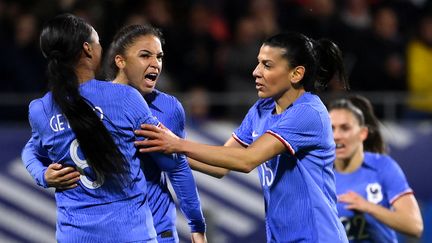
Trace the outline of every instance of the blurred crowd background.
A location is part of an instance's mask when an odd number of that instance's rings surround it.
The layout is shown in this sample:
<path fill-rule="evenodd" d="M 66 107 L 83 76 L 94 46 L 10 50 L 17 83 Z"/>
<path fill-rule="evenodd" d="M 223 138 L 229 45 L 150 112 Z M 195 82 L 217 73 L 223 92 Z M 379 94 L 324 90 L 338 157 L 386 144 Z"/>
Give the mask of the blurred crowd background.
<path fill-rule="evenodd" d="M 257 63 L 256 58 L 262 39 L 281 31 L 299 31 L 315 39 L 330 38 L 338 44 L 343 51 L 352 92 L 362 92 L 371 98 L 380 117 L 392 119 L 432 119 L 432 76 L 429 71 L 432 60 L 432 2 L 425 0 L 205 0 L 105 0 L 0 0 L 0 79 L 0 114 L 3 119 L 16 120 L 25 119 L 28 100 L 46 90 L 45 61 L 39 50 L 38 38 L 41 27 L 46 20 L 62 12 L 68 12 L 83 17 L 93 25 L 99 34 L 102 46 L 106 51 L 115 32 L 124 25 L 134 23 L 149 23 L 162 29 L 166 43 L 163 47 L 165 53 L 163 74 L 158 87 L 162 90 L 176 94 L 185 103 L 192 118 L 198 121 L 207 117 L 241 119 L 243 114 L 241 106 L 247 107 L 257 99 L 252 71 Z M 340 88 L 335 85 L 328 87 L 327 95 L 337 92 Z"/>

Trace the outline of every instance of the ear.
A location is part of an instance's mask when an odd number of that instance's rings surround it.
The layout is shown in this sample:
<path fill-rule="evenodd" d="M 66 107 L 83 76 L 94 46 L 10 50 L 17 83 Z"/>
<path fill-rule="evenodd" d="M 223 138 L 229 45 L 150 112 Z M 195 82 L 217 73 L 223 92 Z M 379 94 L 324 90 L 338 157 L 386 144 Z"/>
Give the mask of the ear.
<path fill-rule="evenodd" d="M 362 141 L 362 142 L 366 140 L 368 136 L 368 128 L 365 126 L 363 126 L 362 128 L 361 126 L 360 137 Z"/>
<path fill-rule="evenodd" d="M 304 76 L 305 70 L 304 66 L 297 66 L 292 70 L 290 76 L 291 74 L 290 79 L 292 83 L 296 83 L 300 82 L 303 78 Z"/>
<path fill-rule="evenodd" d="M 120 69 L 123 69 L 126 65 L 125 59 L 120 55 L 116 55 L 114 59 L 115 61 L 116 66 Z"/>
<path fill-rule="evenodd" d="M 83 51 L 86 56 L 86 57 L 91 58 L 92 58 L 92 49 L 91 45 L 87 42 L 84 42 L 83 45 Z"/>

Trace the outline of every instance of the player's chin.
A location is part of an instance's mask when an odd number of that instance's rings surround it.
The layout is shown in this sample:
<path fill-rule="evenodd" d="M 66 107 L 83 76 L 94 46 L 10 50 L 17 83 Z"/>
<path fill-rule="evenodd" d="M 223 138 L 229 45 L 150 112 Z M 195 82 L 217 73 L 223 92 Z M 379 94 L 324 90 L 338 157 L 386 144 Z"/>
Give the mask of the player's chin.
<path fill-rule="evenodd" d="M 257 93 L 258 97 L 261 98 L 268 98 L 271 96 L 265 92 L 258 90 Z"/>
<path fill-rule="evenodd" d="M 152 92 L 153 92 L 153 91 L 155 87 L 155 86 L 146 85 L 142 85 L 139 90 L 141 90 L 139 91 L 143 94 L 148 94 Z"/>
<path fill-rule="evenodd" d="M 348 155 L 344 153 L 336 152 L 336 160 L 344 161 L 350 158 L 350 156 L 348 156 Z"/>

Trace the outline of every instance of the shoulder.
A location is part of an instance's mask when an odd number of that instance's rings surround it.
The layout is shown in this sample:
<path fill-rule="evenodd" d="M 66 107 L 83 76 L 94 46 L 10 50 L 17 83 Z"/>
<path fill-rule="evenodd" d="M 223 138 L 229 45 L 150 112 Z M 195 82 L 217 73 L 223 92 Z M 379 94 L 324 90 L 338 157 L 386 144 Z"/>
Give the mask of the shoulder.
<path fill-rule="evenodd" d="M 145 95 L 145 99 L 149 104 L 153 104 L 158 107 L 163 107 L 164 111 L 178 112 L 182 112 L 183 114 L 184 110 L 183 107 L 180 101 L 174 96 L 161 91 L 155 89 L 151 94 Z"/>
<path fill-rule="evenodd" d="M 397 165 L 397 162 L 391 157 L 389 155 L 376 153 L 369 152 L 365 152 L 364 155 L 364 161 L 365 165 L 366 165 L 377 170 L 379 170 L 387 168 L 390 166 L 394 166 Z"/>
<path fill-rule="evenodd" d="M 294 101 L 294 106 L 299 108 L 303 110 L 304 109 L 307 111 L 312 112 L 323 113 L 328 114 L 327 110 L 325 106 L 321 100 L 317 95 L 307 92 L 299 98 L 295 103 Z"/>
<path fill-rule="evenodd" d="M 261 99 L 257 100 L 251 108 L 250 108 L 248 113 L 256 113 L 259 115 L 265 112 L 267 112 L 273 110 L 275 107 L 275 103 L 273 99 L 269 98 L 264 98 L 266 99 Z"/>
<path fill-rule="evenodd" d="M 155 94 L 156 98 L 156 99 L 160 99 L 165 101 L 166 102 L 173 103 L 171 104 L 181 105 L 180 101 L 174 96 L 161 91 L 155 89 L 153 93 Z"/>
<path fill-rule="evenodd" d="M 58 111 L 54 102 L 53 102 L 51 93 L 50 92 L 41 98 L 36 99 L 31 101 L 29 105 L 28 116 L 29 121 L 32 127 L 37 127 L 42 128 L 47 125 L 47 121 Z"/>
<path fill-rule="evenodd" d="M 287 109 L 282 116 L 287 118 L 292 119 L 300 123 L 304 123 L 308 124 L 313 123 L 329 123 L 329 119 L 330 119 L 329 115 L 325 106 L 317 96 L 309 93 L 306 93 L 297 100 L 289 107 Z"/>
<path fill-rule="evenodd" d="M 111 90 L 115 90 L 114 94 L 117 93 L 119 93 L 123 95 L 125 93 L 139 93 L 136 89 L 128 85 L 124 84 L 114 83 L 110 81 L 96 80 L 92 80 L 92 85 L 98 86 L 96 87 L 100 89 Z"/>
<path fill-rule="evenodd" d="M 49 104 L 54 104 L 52 100 L 52 96 L 51 92 L 47 92 L 43 97 L 36 99 L 32 100 L 29 105 L 29 113 L 32 114 L 41 114 L 46 113 L 46 109 L 53 106 Z"/>
<path fill-rule="evenodd" d="M 269 110 L 274 108 L 275 104 L 274 105 L 274 100 L 271 98 L 265 98 L 263 99 L 259 99 L 258 101 L 254 102 L 256 103 L 252 106 L 256 108 L 254 109 L 263 110 Z"/>

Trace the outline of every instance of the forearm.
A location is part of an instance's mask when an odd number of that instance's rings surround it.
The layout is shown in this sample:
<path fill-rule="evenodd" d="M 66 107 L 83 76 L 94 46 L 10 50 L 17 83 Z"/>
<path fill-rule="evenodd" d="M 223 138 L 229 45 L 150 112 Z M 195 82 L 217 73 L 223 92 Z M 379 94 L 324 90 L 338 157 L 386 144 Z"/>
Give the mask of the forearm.
<path fill-rule="evenodd" d="M 209 165 L 193 159 L 191 158 L 189 158 L 189 164 L 191 168 L 192 169 L 200 172 L 214 177 L 219 179 L 223 177 L 229 173 L 229 170 L 225 168 Z"/>
<path fill-rule="evenodd" d="M 399 232 L 410 235 L 410 236 L 419 237 L 421 236 L 423 229 L 423 224 L 421 216 L 419 213 L 411 212 L 410 211 L 398 210 L 394 211 L 386 208 L 379 205 L 373 204 L 371 203 L 368 210 L 368 213 L 379 221 L 391 228 Z"/>
<path fill-rule="evenodd" d="M 27 170 L 32 177 L 36 182 L 36 184 L 44 188 L 48 188 L 49 187 L 45 179 L 45 173 L 47 169 L 47 167 L 43 166 L 38 159 L 34 159 L 30 161 L 27 161 L 28 163 L 26 167 Z"/>
<path fill-rule="evenodd" d="M 249 152 L 247 148 L 239 148 L 216 146 L 202 144 L 196 143 L 186 140 L 182 140 L 180 147 L 180 152 L 191 158 L 199 161 L 206 164 L 227 169 L 232 170 L 248 173 L 261 163 L 258 156 L 254 156 Z"/>
<path fill-rule="evenodd" d="M 46 188 L 48 187 L 47 183 L 46 183 L 44 175 L 47 168 L 43 163 L 44 158 L 39 158 L 36 154 L 36 152 L 33 146 L 34 146 L 32 139 L 30 139 L 25 146 L 23 150 L 21 155 L 23 163 L 26 169 L 36 182 L 39 186 Z"/>

